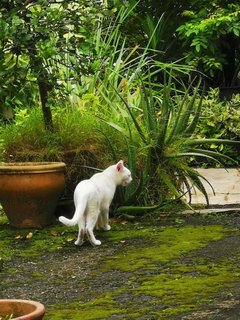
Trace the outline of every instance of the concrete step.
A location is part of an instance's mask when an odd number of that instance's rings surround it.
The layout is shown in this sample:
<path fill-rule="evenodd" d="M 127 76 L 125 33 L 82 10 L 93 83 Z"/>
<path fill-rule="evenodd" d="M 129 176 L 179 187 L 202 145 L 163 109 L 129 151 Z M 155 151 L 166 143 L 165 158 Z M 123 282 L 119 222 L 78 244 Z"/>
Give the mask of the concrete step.
<path fill-rule="evenodd" d="M 214 168 L 204 169 L 200 168 L 196 170 L 203 176 L 207 179 L 212 186 L 215 192 L 215 196 L 212 190 L 208 183 L 202 179 L 202 182 L 208 194 L 209 200 L 210 205 L 236 205 L 240 204 L 240 169 L 238 168 L 225 169 L 221 168 Z M 191 203 L 193 204 L 202 205 L 206 204 L 205 198 L 199 190 L 193 188 L 191 191 L 192 195 L 192 199 Z"/>

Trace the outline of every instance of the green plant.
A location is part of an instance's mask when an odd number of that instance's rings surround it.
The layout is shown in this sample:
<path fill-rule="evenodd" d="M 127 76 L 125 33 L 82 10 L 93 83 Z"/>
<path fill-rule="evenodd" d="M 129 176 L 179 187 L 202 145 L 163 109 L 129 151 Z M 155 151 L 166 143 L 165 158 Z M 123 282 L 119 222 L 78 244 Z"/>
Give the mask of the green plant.
<path fill-rule="evenodd" d="M 45 130 L 44 125 L 42 120 L 42 116 L 40 108 L 26 109 L 19 108 L 15 110 L 15 118 L 11 123 L 7 124 L 3 124 L 1 130 L 0 135 L 2 142 L 1 147 L 2 153 L 1 151 L 2 160 L 10 159 L 14 155 L 19 152 L 19 153 L 23 152 L 28 155 L 33 150 L 36 152 L 41 149 L 45 147 L 47 143 L 47 133 Z"/>
<path fill-rule="evenodd" d="M 138 182 L 131 194 L 127 194 L 125 198 L 125 205 L 117 211 L 143 212 L 158 208 L 163 205 L 166 199 L 180 199 L 186 206 L 187 204 L 184 198 L 183 185 L 190 194 L 192 186 L 197 187 L 204 195 L 208 204 L 208 196 L 200 179 L 205 179 L 193 168 L 189 166 L 188 159 L 196 156 L 213 160 L 220 163 L 220 159 L 229 158 L 219 152 L 204 150 L 201 146 L 206 144 L 233 143 L 229 140 L 207 139 L 199 139 L 194 136 L 194 132 L 198 122 L 201 110 L 202 98 L 199 98 L 199 91 L 200 81 L 195 88 L 191 86 L 187 88 L 180 89 L 176 88 L 172 77 L 165 74 L 165 79 L 161 92 L 156 92 L 151 85 L 146 86 L 143 81 L 140 89 L 139 87 L 140 97 L 138 106 L 131 105 L 131 98 L 132 92 L 118 94 L 122 103 L 116 106 L 121 114 L 124 114 L 125 125 L 121 126 L 108 122 L 110 126 L 121 132 L 128 144 L 128 161 L 134 176 Z M 133 204 L 138 207 L 132 207 Z"/>
<path fill-rule="evenodd" d="M 42 113 L 40 108 L 24 109 L 16 109 L 14 121 L 10 124 L 2 125 L 0 133 L 0 148 L 1 160 L 5 161 L 9 160 L 18 161 L 60 160 L 65 154 L 73 152 L 91 154 L 95 157 L 101 159 L 100 164 L 102 168 L 109 163 L 111 159 L 105 141 L 105 136 L 110 136 L 114 144 L 118 146 L 119 152 L 125 153 L 126 147 L 121 140 L 117 132 L 110 132 L 109 126 L 103 125 L 95 115 L 95 111 L 87 106 L 82 106 L 81 108 L 61 107 L 56 107 L 52 108 L 55 127 L 54 132 L 49 132 L 45 130 L 42 118 Z"/>
<path fill-rule="evenodd" d="M 230 101 L 224 100 L 220 100 L 219 95 L 219 89 L 213 89 L 206 95 L 204 95 L 202 103 L 202 110 L 197 127 L 195 133 L 198 138 L 206 138 L 229 139 L 236 141 L 240 141 L 240 125 L 239 120 L 240 114 L 239 105 L 239 95 L 234 96 Z M 226 158 L 222 159 L 222 163 L 227 167 L 239 164 L 238 156 L 236 146 L 231 145 L 227 145 L 223 143 L 219 144 L 212 143 L 204 147 L 208 150 L 216 150 L 234 159 L 237 163 L 231 160 Z M 220 165 L 211 161 L 206 161 L 205 160 L 203 164 L 199 158 L 197 164 L 195 159 L 193 164 L 208 166 L 218 166 Z"/>
<path fill-rule="evenodd" d="M 240 35 L 240 23 L 239 25 L 240 10 L 239 5 L 234 3 L 223 3 L 220 1 L 209 1 L 207 4 L 205 1 L 201 1 L 192 8 L 183 12 L 186 22 L 179 26 L 177 30 L 180 38 L 183 43 L 183 47 L 185 50 L 186 62 L 191 64 L 196 68 L 202 71 L 209 76 L 216 79 L 220 72 L 223 71 L 224 77 L 221 78 L 221 82 L 226 86 L 233 85 L 236 79 L 237 74 L 239 70 L 239 64 L 237 42 Z"/>
<path fill-rule="evenodd" d="M 35 104 L 38 104 L 38 94 L 40 98 L 45 128 L 53 131 L 52 115 L 49 100 L 62 90 L 62 83 L 74 79 L 78 79 L 79 75 L 89 73 L 89 53 L 92 49 L 92 41 L 88 34 L 93 34 L 98 24 L 99 16 L 104 15 L 106 8 L 100 4 L 94 5 L 87 0 L 64 2 L 66 1 L 50 2 L 45 0 L 35 1 L 22 1 L 24 2 L 6 0 L 1 2 L 0 7 L 0 73 L 1 93 L 0 110 L 9 107 L 14 108 L 16 104 L 23 107 L 25 102 L 31 103 L 34 98 Z M 28 94 L 31 98 L 27 99 Z"/>

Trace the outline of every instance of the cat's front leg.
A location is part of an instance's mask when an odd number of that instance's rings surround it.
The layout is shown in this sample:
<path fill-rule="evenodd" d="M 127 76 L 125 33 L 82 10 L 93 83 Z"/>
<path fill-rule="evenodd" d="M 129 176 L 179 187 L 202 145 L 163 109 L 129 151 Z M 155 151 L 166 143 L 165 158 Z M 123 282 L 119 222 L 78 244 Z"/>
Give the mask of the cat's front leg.
<path fill-rule="evenodd" d="M 111 230 L 111 226 L 109 224 L 109 208 L 104 208 L 102 211 L 101 216 L 102 214 L 102 228 L 104 231 L 108 231 Z"/>
<path fill-rule="evenodd" d="M 104 231 L 110 231 L 111 230 L 111 226 L 108 224 L 106 224 L 103 228 Z"/>
<path fill-rule="evenodd" d="M 108 222 L 109 222 L 108 214 L 109 216 L 108 210 L 102 210 L 100 214 L 99 215 L 95 228 L 97 229 L 95 230 L 101 230 L 108 231 L 112 228 L 111 227 Z"/>
<path fill-rule="evenodd" d="M 98 218 L 95 228 L 97 230 L 102 230 L 103 228 L 103 224 L 104 226 L 103 221 L 102 214 L 100 213 L 98 217 Z"/>

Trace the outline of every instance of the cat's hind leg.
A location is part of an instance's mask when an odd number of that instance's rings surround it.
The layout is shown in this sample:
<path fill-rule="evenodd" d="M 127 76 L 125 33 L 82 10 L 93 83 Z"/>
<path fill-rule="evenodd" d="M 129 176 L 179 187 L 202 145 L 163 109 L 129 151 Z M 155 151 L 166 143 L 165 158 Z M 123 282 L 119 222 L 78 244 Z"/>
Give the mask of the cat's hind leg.
<path fill-rule="evenodd" d="M 96 239 L 93 232 L 95 225 L 96 225 L 99 213 L 99 212 L 94 211 L 96 212 L 91 211 L 93 212 L 88 212 L 86 224 L 86 233 L 88 238 L 92 245 L 101 245 L 101 241 Z"/>
<path fill-rule="evenodd" d="M 78 237 L 76 241 L 75 240 L 75 245 L 81 246 L 84 242 L 85 230 L 83 228 L 79 228 L 78 233 Z"/>
<path fill-rule="evenodd" d="M 84 217 L 81 217 L 78 223 L 78 236 L 76 242 L 75 240 L 75 245 L 81 246 L 84 242 L 85 232 L 85 221 Z"/>

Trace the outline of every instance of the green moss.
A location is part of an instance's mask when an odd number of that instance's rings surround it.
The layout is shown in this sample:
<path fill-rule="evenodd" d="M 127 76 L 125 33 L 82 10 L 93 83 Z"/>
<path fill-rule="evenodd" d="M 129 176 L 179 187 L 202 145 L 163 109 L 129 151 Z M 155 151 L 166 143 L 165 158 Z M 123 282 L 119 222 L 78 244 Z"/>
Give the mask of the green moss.
<path fill-rule="evenodd" d="M 131 272 L 143 267 L 147 267 L 149 269 L 155 268 L 156 263 L 161 263 L 166 262 L 181 255 L 197 249 L 199 249 L 207 245 L 210 241 L 219 240 L 224 236 L 224 228 L 221 226 L 199 226 L 195 227 L 189 226 L 177 228 L 175 227 L 170 227 L 163 229 L 149 228 L 131 231 L 127 235 L 123 232 L 119 232 L 114 235 L 114 240 L 121 241 L 131 241 L 131 237 L 139 237 L 139 240 L 134 247 L 130 248 L 128 247 L 120 254 L 113 257 L 109 258 L 104 266 L 104 271 L 118 269 Z M 148 241 L 148 245 L 143 246 L 142 243 Z"/>
<path fill-rule="evenodd" d="M 103 237 L 109 241 L 123 244 L 123 250 L 115 256 L 107 257 L 99 272 L 109 272 L 109 281 L 111 281 L 111 272 L 119 270 L 123 272 L 131 273 L 131 277 L 122 282 L 122 287 L 107 293 L 103 291 L 101 296 L 97 298 L 93 295 L 88 302 L 69 303 L 66 307 L 61 307 L 58 314 L 50 310 L 48 316 L 50 320 L 83 318 L 87 320 L 96 319 L 107 319 L 115 314 L 124 319 L 137 319 L 147 314 L 151 319 L 170 319 L 174 316 L 195 310 L 201 305 L 210 302 L 217 292 L 239 278 L 238 268 L 234 261 L 230 265 L 228 259 L 214 264 L 205 258 L 192 257 L 192 253 L 206 246 L 212 241 L 220 240 L 226 234 L 227 230 L 220 226 L 194 227 L 189 226 L 178 228 L 174 227 L 166 228 L 148 228 L 135 230 L 110 232 Z M 183 254 L 188 256 L 189 264 L 183 263 L 179 260 Z M 129 298 L 126 304 L 122 299 L 125 294 Z M 133 247 L 125 244 L 131 241 L 133 242 Z M 51 307 L 56 310 L 56 306 Z"/>
<path fill-rule="evenodd" d="M 102 319 L 116 318 L 127 319 L 137 319 L 149 315 L 149 319 L 169 319 L 197 309 L 202 305 L 207 304 L 215 297 L 216 293 L 229 286 L 235 281 L 239 281 L 239 274 L 236 255 L 224 260 L 221 254 L 217 260 L 201 253 L 201 249 L 207 247 L 212 242 L 217 241 L 227 236 L 229 232 L 239 232 L 227 229 L 222 226 L 213 226 L 152 227 L 137 225 L 113 226 L 113 230 L 107 233 L 99 233 L 98 238 L 104 241 L 102 248 L 96 248 L 95 252 L 104 250 L 104 246 L 114 247 L 114 254 L 105 256 L 95 270 L 89 270 L 90 274 L 86 281 L 86 291 L 81 297 L 81 301 L 72 301 L 70 295 L 67 301 L 47 307 L 47 320 Z M 47 252 L 58 250 L 66 253 L 76 249 L 72 240 L 76 237 L 77 229 L 61 226 L 50 227 L 42 230 L 14 230 L 3 224 L 0 230 L 0 238 L 1 242 L 0 255 L 3 250 L 6 257 L 17 256 L 26 258 L 39 257 Z M 35 271 L 30 276 L 36 281 L 45 275 Z M 88 289 L 88 281 L 96 286 L 101 286 L 102 275 L 104 279 L 101 289 L 97 288 Z M 111 282 L 116 276 L 117 286 L 111 286 Z M 32 236 L 27 239 L 28 232 L 32 232 Z M 10 268 L 8 274 L 15 273 Z M 106 279 L 110 284 L 105 285 Z M 89 245 L 89 251 L 93 250 Z"/>
<path fill-rule="evenodd" d="M 78 302 L 70 303 L 65 306 L 61 305 L 55 305 L 51 307 L 48 312 L 48 318 L 52 320 L 73 319 L 82 319 L 87 320 L 102 319 L 106 319 L 111 316 L 122 312 L 116 307 L 111 293 L 106 293 L 100 297 L 93 299 L 88 302 L 82 303 L 84 302 Z"/>
<path fill-rule="evenodd" d="M 18 256 L 24 258 L 37 257 L 47 252 L 50 252 L 62 249 L 63 246 L 72 245 L 72 242 L 75 236 L 76 230 L 75 228 L 67 228 L 63 226 L 57 226 L 47 227 L 43 229 L 38 230 L 34 229 L 17 229 L 9 227 L 5 222 L 1 223 L 0 221 L 0 240 L 1 244 L 0 251 L 0 257 L 5 260 L 11 259 L 11 256 Z M 66 230 L 68 231 L 66 234 Z"/>
<path fill-rule="evenodd" d="M 161 303 L 167 307 L 159 314 L 170 315 L 174 315 L 189 311 L 198 307 L 202 304 L 208 303 L 214 296 L 218 292 L 224 287 L 228 286 L 228 284 L 239 279 L 238 269 L 237 265 L 233 266 L 230 266 L 228 261 L 225 261 L 217 265 L 207 264 L 199 266 L 197 265 L 176 265 L 171 268 L 171 272 L 164 271 L 160 274 L 145 278 L 141 278 L 141 284 L 132 291 L 138 295 L 140 300 L 141 294 L 148 295 L 161 299 Z"/>
<path fill-rule="evenodd" d="M 150 300 L 153 305 L 155 301 L 160 300 L 163 307 L 159 312 L 153 311 L 154 308 L 146 310 L 146 306 L 142 309 L 140 304 L 138 312 L 143 315 L 147 313 L 157 316 L 163 319 L 175 315 L 190 311 L 197 308 L 200 304 L 207 303 L 219 290 L 230 282 L 237 280 L 239 276 L 236 265 L 229 265 L 229 261 L 225 261 L 219 264 L 209 263 L 203 258 L 197 262 L 198 258 L 193 258 L 190 265 L 183 264 L 174 261 L 184 255 L 189 255 L 191 258 L 191 253 L 206 246 L 212 241 L 220 240 L 225 234 L 228 231 L 221 226 L 198 226 L 196 227 L 188 226 L 179 228 L 171 227 L 160 229 L 147 228 L 143 230 L 134 230 L 129 232 L 133 238 L 137 236 L 138 240 L 132 248 L 127 247 L 119 254 L 112 257 L 108 257 L 102 269 L 106 272 L 113 270 L 119 270 L 127 272 L 132 272 L 139 275 L 133 289 L 126 289 L 127 293 L 137 296 L 137 300 L 142 301 L 145 296 L 151 296 Z M 119 232 L 114 235 L 114 241 L 131 241 L 130 236 Z M 154 271 L 159 274 L 145 277 L 144 274 L 147 271 Z M 124 315 L 128 320 L 129 313 Z"/>

